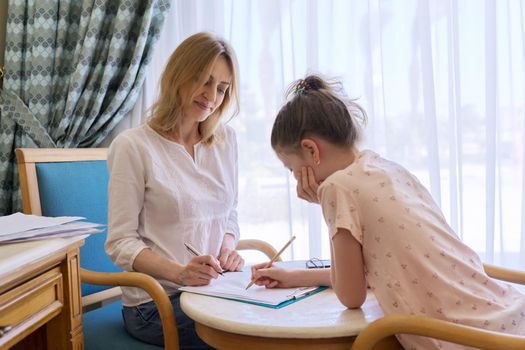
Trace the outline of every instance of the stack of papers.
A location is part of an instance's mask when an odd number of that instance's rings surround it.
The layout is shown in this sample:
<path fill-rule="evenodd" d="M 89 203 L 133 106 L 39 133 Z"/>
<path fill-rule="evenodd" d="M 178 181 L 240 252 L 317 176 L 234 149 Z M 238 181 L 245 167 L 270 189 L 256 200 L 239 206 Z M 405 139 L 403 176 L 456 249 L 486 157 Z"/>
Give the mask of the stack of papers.
<path fill-rule="evenodd" d="M 86 218 L 80 217 L 63 216 L 61 217 L 50 217 L 30 215 L 19 213 L 0 217 L 0 244 L 4 244 L 31 240 L 49 238 L 75 236 L 103 232 L 102 226 L 104 225 L 82 221 Z"/>
<path fill-rule="evenodd" d="M 263 286 L 254 285 L 247 290 L 245 289 L 251 279 L 251 270 L 245 270 L 240 272 L 225 272 L 223 276 L 219 275 L 217 279 L 211 281 L 210 285 L 204 286 L 188 286 L 180 287 L 178 291 L 182 291 L 222 298 L 254 304 L 274 308 L 280 308 L 282 307 L 326 289 L 326 287 L 320 287 L 282 288 L 267 288 Z"/>

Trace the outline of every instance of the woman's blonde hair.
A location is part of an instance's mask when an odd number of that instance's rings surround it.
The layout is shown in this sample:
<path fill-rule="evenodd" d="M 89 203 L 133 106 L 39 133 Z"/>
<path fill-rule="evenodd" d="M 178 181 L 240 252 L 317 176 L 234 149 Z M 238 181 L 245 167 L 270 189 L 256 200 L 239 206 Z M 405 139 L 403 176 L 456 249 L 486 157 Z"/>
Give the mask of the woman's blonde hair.
<path fill-rule="evenodd" d="M 151 109 L 149 124 L 158 130 L 168 133 L 177 129 L 181 122 L 185 102 L 192 99 L 197 89 L 207 81 L 214 64 L 219 57 L 224 57 L 231 71 L 232 79 L 221 104 L 206 120 L 200 123 L 199 130 L 204 144 L 212 144 L 217 138 L 216 130 L 224 113 L 233 103 L 232 117 L 239 112 L 238 87 L 238 72 L 236 56 L 231 46 L 223 39 L 211 33 L 202 32 L 193 35 L 184 40 L 171 55 L 161 77 L 159 97 Z"/>

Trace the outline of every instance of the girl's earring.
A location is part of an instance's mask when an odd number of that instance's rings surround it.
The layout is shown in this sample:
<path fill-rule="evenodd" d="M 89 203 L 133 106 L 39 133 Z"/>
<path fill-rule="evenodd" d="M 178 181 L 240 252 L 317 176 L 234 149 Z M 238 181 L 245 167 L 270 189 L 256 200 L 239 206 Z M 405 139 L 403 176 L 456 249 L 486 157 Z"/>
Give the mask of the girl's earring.
<path fill-rule="evenodd" d="M 320 159 L 317 159 L 315 162 L 316 165 L 320 165 Z"/>

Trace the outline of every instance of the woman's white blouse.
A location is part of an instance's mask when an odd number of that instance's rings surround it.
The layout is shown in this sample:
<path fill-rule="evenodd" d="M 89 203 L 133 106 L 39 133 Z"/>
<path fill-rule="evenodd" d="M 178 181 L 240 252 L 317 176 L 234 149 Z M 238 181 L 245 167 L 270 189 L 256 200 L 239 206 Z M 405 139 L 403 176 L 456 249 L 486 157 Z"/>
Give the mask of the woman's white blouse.
<path fill-rule="evenodd" d="M 127 271 L 133 271 L 134 258 L 146 247 L 154 252 L 185 265 L 193 256 L 185 249 L 184 242 L 190 243 L 202 253 L 218 256 L 225 233 L 232 233 L 238 241 L 239 231 L 237 220 L 237 145 L 233 129 L 227 126 L 221 126 L 222 139 L 211 146 L 199 143 L 194 146 L 194 160 L 182 145 L 165 139 L 145 124 L 139 127 L 127 130 L 117 136 L 109 147 L 108 164 L 110 176 L 108 194 L 108 235 L 105 247 L 107 252 L 116 265 Z M 151 300 L 147 293 L 137 288 L 123 287 L 123 305 L 132 306 Z M 161 280 L 168 293 L 176 290 L 177 284 Z"/>

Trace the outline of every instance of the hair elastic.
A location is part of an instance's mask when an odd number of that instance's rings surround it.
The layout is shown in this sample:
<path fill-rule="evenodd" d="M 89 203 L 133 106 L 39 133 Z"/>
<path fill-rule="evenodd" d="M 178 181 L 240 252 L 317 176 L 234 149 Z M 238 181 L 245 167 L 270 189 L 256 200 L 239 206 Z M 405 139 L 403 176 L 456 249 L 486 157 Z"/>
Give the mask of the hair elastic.
<path fill-rule="evenodd" d="M 306 81 L 303 79 L 296 84 L 294 91 L 294 93 L 299 95 L 302 94 L 306 93 L 307 91 L 312 89 L 311 85 Z"/>

